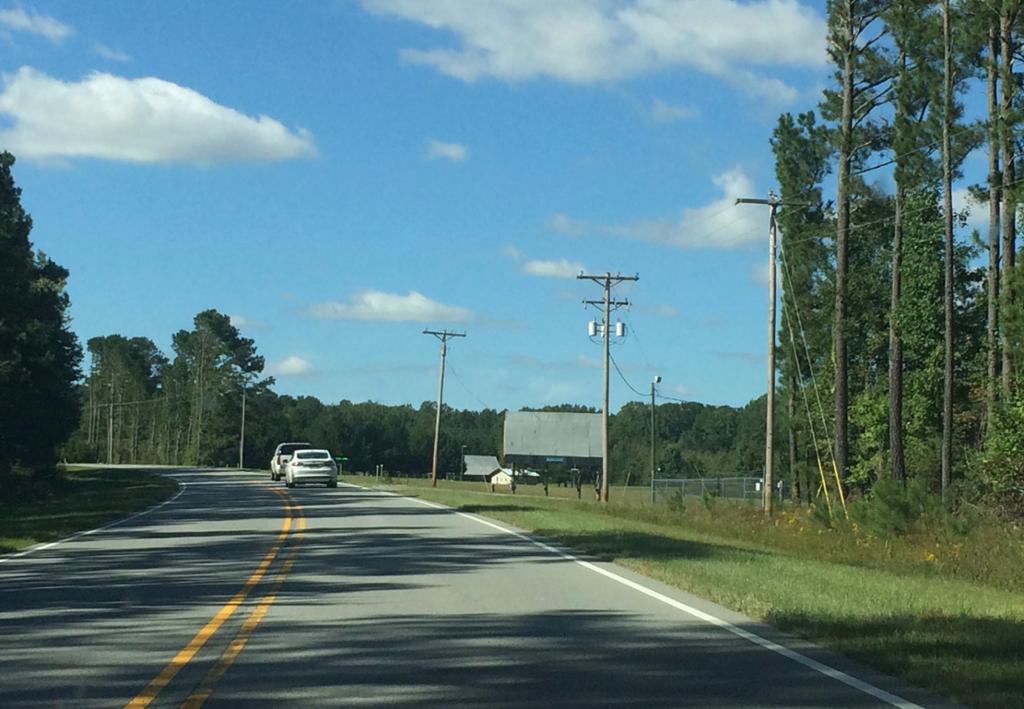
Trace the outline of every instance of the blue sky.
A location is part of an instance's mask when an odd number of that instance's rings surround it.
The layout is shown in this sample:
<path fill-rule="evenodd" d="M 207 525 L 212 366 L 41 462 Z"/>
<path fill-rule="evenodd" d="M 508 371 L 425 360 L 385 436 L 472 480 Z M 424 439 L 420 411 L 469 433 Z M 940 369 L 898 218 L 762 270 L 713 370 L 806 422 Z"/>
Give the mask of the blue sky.
<path fill-rule="evenodd" d="M 14 173 L 34 222 L 35 245 L 70 270 L 73 327 L 83 341 L 97 335 L 148 336 L 169 353 L 171 335 L 205 307 L 229 313 L 245 335 L 255 338 L 281 393 L 417 404 L 436 395 L 437 342 L 420 331 L 427 326 L 468 332 L 450 348 L 446 402 L 460 408 L 514 408 L 566 402 L 599 404 L 601 348 L 587 338 L 584 299 L 601 295 L 595 284 L 573 278 L 577 271 L 637 273 L 641 279 L 615 291 L 635 304 L 618 315 L 629 329 L 612 353 L 633 385 L 644 391 L 657 373 L 666 395 L 713 403 L 742 404 L 765 391 L 766 211 L 731 205 L 736 196 L 764 196 L 774 183 L 769 137 L 779 112 L 813 108 L 830 72 L 825 64 L 823 2 L 702 0 L 317 0 L 306 2 L 0 2 L 0 146 L 19 157 Z M 612 409 L 635 397 L 613 373 Z"/>

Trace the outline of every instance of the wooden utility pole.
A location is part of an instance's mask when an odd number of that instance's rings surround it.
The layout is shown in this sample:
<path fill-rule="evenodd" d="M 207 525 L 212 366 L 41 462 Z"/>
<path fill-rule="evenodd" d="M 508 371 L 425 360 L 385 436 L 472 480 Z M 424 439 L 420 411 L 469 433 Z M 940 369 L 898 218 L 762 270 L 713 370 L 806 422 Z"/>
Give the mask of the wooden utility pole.
<path fill-rule="evenodd" d="M 113 395 L 113 384 L 112 382 L 108 384 L 109 390 L 109 403 L 108 416 L 107 437 L 108 449 L 107 462 L 109 466 L 113 463 L 112 455 L 113 449 L 113 412 L 114 408 Z"/>
<path fill-rule="evenodd" d="M 651 446 L 650 450 L 651 466 L 651 502 L 654 503 L 654 479 L 657 471 L 656 464 L 656 385 L 661 382 L 661 376 L 655 376 L 651 383 Z"/>
<path fill-rule="evenodd" d="M 584 300 L 585 304 L 602 307 L 603 319 L 603 394 L 602 417 L 602 473 L 600 495 L 602 502 L 608 502 L 609 496 L 609 443 L 608 432 L 609 400 L 609 353 L 610 331 L 610 313 L 613 308 L 628 306 L 630 301 L 611 301 L 611 289 L 623 281 L 637 281 L 639 276 L 623 276 L 619 274 L 613 275 L 607 272 L 602 275 L 589 275 L 581 273 L 576 277 L 581 280 L 591 280 L 602 286 L 604 290 L 604 300 Z"/>
<path fill-rule="evenodd" d="M 246 383 L 243 378 L 242 385 L 241 425 L 240 430 L 239 455 L 239 469 L 244 469 L 244 451 L 245 429 L 246 403 Z"/>
<path fill-rule="evenodd" d="M 774 469 L 774 402 L 776 371 L 775 357 L 776 351 L 776 309 L 777 297 L 776 292 L 777 228 L 776 214 L 778 207 L 785 205 L 773 192 L 769 192 L 769 199 L 743 198 L 736 199 L 736 204 L 756 204 L 769 206 L 769 269 L 768 278 L 769 300 L 768 329 L 768 379 L 766 409 L 766 436 L 764 470 L 763 508 L 765 516 L 771 516 L 773 511 Z"/>
<path fill-rule="evenodd" d="M 447 339 L 455 337 L 466 337 L 465 333 L 458 333 L 445 330 L 441 331 L 426 330 L 422 333 L 435 336 L 440 342 L 440 368 L 437 406 L 435 422 L 432 468 L 432 486 L 436 487 L 437 481 L 439 446 L 439 439 L 441 412 L 443 401 L 443 393 L 445 369 L 445 363 L 447 351 Z"/>

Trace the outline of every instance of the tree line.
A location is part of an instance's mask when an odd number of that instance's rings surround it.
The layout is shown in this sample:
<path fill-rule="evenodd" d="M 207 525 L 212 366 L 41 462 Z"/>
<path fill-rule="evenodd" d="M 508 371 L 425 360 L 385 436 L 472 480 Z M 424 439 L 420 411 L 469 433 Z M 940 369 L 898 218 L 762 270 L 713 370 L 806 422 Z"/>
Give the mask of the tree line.
<path fill-rule="evenodd" d="M 436 403 L 427 401 L 418 406 L 342 401 L 330 405 L 314 397 L 278 395 L 273 389 L 274 379 L 261 376 L 264 362 L 252 339 L 242 337 L 226 315 L 210 309 L 196 315 L 190 330 L 181 330 L 172 337 L 173 356 L 164 355 L 149 338 L 113 335 L 89 339 L 90 368 L 79 388 L 81 423 L 63 450 L 68 461 L 229 466 L 239 465 L 243 388 L 245 392 L 244 464 L 248 467 L 265 468 L 277 443 L 304 440 L 344 457 L 346 470 L 371 472 L 379 465 L 392 474 L 423 475 L 430 470 Z M 675 477 L 757 470 L 763 449 L 764 397 L 743 409 L 694 403 L 659 404 L 657 456 L 664 475 Z M 457 475 L 462 470 L 462 453 L 501 456 L 504 412 L 491 409 L 461 410 L 444 406 L 438 465 L 443 473 Z M 649 480 L 650 405 L 631 401 L 609 419 L 616 482 Z M 587 412 L 594 410 L 571 403 L 542 410 Z M 554 479 L 567 471 L 552 471 Z"/>
<path fill-rule="evenodd" d="M 1024 28 L 1021 0 L 829 0 L 828 47 L 834 77 L 816 110 L 781 115 L 771 140 L 783 208 L 779 211 L 783 295 L 779 353 L 782 396 L 789 417 L 788 444 L 780 456 L 790 477 L 808 487 L 834 484 L 848 492 L 866 491 L 879 479 L 920 480 L 952 500 L 958 490 L 1019 510 L 1024 500 L 1024 465 L 1018 452 L 1024 444 L 1024 420 L 1020 380 L 1024 357 L 1024 286 L 1017 261 L 1017 235 L 1024 169 L 1020 162 L 1024 123 L 1020 62 Z M 965 162 L 972 153 L 987 157 L 986 181 L 968 187 L 976 209 L 988 210 L 988 237 L 954 238 L 966 215 L 953 209 L 954 184 L 962 179 Z M 964 99 L 971 90 L 986 95 L 986 116 L 974 121 L 965 120 Z"/>

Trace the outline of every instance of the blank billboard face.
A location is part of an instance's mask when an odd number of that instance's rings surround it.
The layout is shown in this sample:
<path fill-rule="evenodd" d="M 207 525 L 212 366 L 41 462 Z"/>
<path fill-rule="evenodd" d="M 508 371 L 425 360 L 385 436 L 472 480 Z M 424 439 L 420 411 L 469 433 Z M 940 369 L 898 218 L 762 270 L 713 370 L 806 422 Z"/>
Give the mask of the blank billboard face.
<path fill-rule="evenodd" d="M 504 455 L 577 458 L 602 458 L 601 414 L 540 412 L 506 412 L 504 424 Z"/>

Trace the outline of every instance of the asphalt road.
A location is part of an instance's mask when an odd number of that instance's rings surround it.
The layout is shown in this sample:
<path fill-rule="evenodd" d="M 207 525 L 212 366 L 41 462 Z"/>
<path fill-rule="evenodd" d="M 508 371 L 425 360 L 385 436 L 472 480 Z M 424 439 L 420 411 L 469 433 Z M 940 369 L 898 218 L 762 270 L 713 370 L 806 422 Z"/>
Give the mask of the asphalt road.
<path fill-rule="evenodd" d="M 702 600 L 607 563 L 580 560 L 467 515 L 399 497 L 348 486 L 289 489 L 254 474 L 218 471 L 173 471 L 185 488 L 171 503 L 115 526 L 0 563 L 0 706 L 302 706 L 557 706 L 832 707 L 939 706 L 933 698 Z"/>

